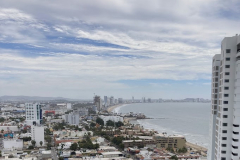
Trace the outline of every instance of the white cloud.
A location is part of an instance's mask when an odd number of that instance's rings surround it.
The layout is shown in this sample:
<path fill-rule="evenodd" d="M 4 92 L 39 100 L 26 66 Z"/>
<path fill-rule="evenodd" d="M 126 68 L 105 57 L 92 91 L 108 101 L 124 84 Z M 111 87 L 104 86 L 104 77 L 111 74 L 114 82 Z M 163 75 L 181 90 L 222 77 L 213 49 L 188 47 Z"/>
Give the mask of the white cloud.
<path fill-rule="evenodd" d="M 91 91 L 103 88 L 109 92 L 113 88 L 130 90 L 130 87 L 118 82 L 122 80 L 157 79 L 188 80 L 211 79 L 211 57 L 220 52 L 220 41 L 224 36 L 233 35 L 238 32 L 240 22 L 231 17 L 227 17 L 226 13 L 231 16 L 231 12 L 239 13 L 237 1 L 228 2 L 211 0 L 207 1 L 197 0 L 192 1 L 186 0 L 169 1 L 155 0 L 147 3 L 141 0 L 133 1 L 118 0 L 114 1 L 107 0 L 85 1 L 71 0 L 71 2 L 62 0 L 45 2 L 26 0 L 17 3 L 12 0 L 2 0 L 0 4 L 0 28 L 1 32 L 0 42 L 5 43 L 26 44 L 37 48 L 32 51 L 17 49 L 0 49 L 0 86 L 2 92 L 15 87 L 20 92 L 24 92 L 23 88 L 27 86 L 30 94 L 32 88 L 39 89 L 44 93 L 44 89 L 51 88 L 51 93 L 57 94 L 62 87 L 68 94 L 70 90 L 78 90 L 70 96 L 76 96 L 81 89 Z M 61 40 L 65 38 L 80 39 L 86 39 L 90 43 L 80 43 Z M 152 87 L 158 84 L 152 83 Z M 105 43 L 110 45 L 102 45 Z M 85 55 L 81 55 L 84 51 Z"/>

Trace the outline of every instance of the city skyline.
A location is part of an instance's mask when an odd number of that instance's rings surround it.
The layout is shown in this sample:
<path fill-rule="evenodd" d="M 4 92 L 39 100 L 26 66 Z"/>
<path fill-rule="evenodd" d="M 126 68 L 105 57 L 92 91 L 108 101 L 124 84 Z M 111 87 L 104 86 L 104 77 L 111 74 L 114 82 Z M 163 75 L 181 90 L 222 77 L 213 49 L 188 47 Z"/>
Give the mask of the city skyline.
<path fill-rule="evenodd" d="M 93 93 L 103 96 L 108 95 L 125 98 L 130 97 L 145 97 L 173 99 L 182 99 L 188 97 L 200 97 L 208 99 L 211 97 L 211 68 L 212 56 L 220 53 L 220 43 L 223 37 L 234 35 L 239 32 L 237 19 L 239 2 L 235 1 L 228 2 L 222 1 L 203 1 L 197 0 L 193 2 L 184 0 L 171 2 L 167 1 L 150 1 L 146 7 L 146 1 L 75 1 L 61 1 L 63 0 L 45 2 L 25 0 L 18 3 L 12 0 L 2 0 L 0 4 L 0 27 L 1 31 L 0 40 L 0 96 L 7 95 L 23 95 L 27 96 L 62 97 L 77 99 L 89 99 L 93 97 Z"/>

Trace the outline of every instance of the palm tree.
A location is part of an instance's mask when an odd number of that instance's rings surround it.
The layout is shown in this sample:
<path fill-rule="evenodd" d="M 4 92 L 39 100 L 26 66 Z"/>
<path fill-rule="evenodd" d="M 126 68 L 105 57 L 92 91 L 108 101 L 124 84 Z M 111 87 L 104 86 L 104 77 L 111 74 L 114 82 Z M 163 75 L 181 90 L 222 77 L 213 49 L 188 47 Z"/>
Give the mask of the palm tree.
<path fill-rule="evenodd" d="M 37 141 L 33 140 L 31 142 L 34 147 L 35 147 L 36 142 Z"/>

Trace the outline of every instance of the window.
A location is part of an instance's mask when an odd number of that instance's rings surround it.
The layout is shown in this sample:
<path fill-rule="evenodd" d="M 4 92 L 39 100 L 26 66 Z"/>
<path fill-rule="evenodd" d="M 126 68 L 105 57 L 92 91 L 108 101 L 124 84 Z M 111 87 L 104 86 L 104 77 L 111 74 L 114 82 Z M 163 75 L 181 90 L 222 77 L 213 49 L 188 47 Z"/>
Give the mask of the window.
<path fill-rule="evenodd" d="M 222 154 L 226 154 L 226 151 L 221 151 Z"/>
<path fill-rule="evenodd" d="M 223 118 L 228 118 L 228 115 L 223 115 Z"/>
<path fill-rule="evenodd" d="M 233 134 L 239 135 L 238 134 L 240 133 L 238 132 L 234 132 L 233 130 Z"/>
<path fill-rule="evenodd" d="M 227 140 L 227 137 L 222 137 L 222 140 Z"/>
<path fill-rule="evenodd" d="M 227 123 L 223 123 L 223 126 L 227 126 Z"/>
<path fill-rule="evenodd" d="M 232 148 L 237 149 L 238 149 L 238 146 L 233 146 L 232 144 Z"/>
<path fill-rule="evenodd" d="M 228 97 L 229 95 L 228 94 L 224 94 L 224 97 Z"/>
<path fill-rule="evenodd" d="M 235 142 L 236 142 L 240 141 L 237 139 L 233 139 L 233 138 L 231 139 Z"/>
<path fill-rule="evenodd" d="M 222 130 L 222 133 L 227 133 L 227 130 Z"/>
<path fill-rule="evenodd" d="M 230 53 L 231 51 L 231 49 L 226 49 L 226 53 Z"/>
<path fill-rule="evenodd" d="M 224 87 L 224 90 L 229 90 L 229 87 Z"/>
<path fill-rule="evenodd" d="M 229 72 L 225 72 L 225 75 L 230 75 L 230 73 Z"/>
<path fill-rule="evenodd" d="M 226 158 L 225 157 L 221 157 L 221 160 L 226 160 Z"/>
<path fill-rule="evenodd" d="M 225 82 L 228 83 L 229 81 L 229 79 L 225 79 Z"/>
<path fill-rule="evenodd" d="M 228 101 L 224 101 L 224 104 L 228 104 Z"/>
<path fill-rule="evenodd" d="M 237 155 L 239 154 L 235 153 L 232 152 L 233 157 L 234 156 L 239 156 Z"/>
<path fill-rule="evenodd" d="M 230 65 L 225 65 L 225 68 L 230 68 Z"/>
<path fill-rule="evenodd" d="M 228 108 L 223 108 L 223 111 L 228 111 Z"/>
<path fill-rule="evenodd" d="M 226 147 L 227 145 L 226 144 L 222 144 L 222 147 Z"/>
<path fill-rule="evenodd" d="M 230 61 L 230 58 L 226 58 L 226 61 Z"/>
<path fill-rule="evenodd" d="M 233 124 L 234 127 L 239 127 L 239 125 Z"/>

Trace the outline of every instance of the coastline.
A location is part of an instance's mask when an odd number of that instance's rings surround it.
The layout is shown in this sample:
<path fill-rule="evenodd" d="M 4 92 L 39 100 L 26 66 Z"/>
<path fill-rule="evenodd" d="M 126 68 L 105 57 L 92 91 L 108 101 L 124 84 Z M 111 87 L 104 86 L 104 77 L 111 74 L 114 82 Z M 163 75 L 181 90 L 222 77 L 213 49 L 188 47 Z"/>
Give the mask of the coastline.
<path fill-rule="evenodd" d="M 119 107 L 125 105 L 123 104 L 116 104 L 118 105 L 114 105 L 108 108 L 107 107 L 107 111 L 110 112 L 108 113 L 113 112 L 113 110 Z"/>
<path fill-rule="evenodd" d="M 203 154 L 201 155 L 206 155 L 206 153 L 208 149 L 206 147 L 202 146 L 199 145 L 194 143 L 195 142 L 191 142 L 187 141 L 186 144 L 187 147 L 191 148 L 196 151 L 199 151 Z M 107 110 L 109 113 L 114 111 L 115 109 L 124 105 L 126 104 L 117 104 L 119 105 L 115 105 L 108 108 Z M 132 118 L 127 117 L 129 118 L 124 118 L 124 121 L 127 123 L 133 123 L 130 121 L 135 121 L 139 124 L 136 120 L 138 119 Z"/>

